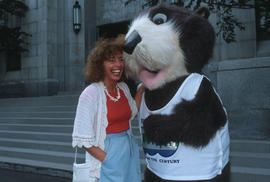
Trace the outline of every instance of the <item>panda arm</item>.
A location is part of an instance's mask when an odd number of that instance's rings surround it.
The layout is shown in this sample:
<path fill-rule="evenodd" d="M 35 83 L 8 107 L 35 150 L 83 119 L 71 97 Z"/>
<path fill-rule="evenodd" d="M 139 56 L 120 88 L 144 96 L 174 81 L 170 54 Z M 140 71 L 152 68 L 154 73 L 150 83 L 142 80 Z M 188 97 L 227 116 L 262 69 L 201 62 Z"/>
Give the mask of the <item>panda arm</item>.
<path fill-rule="evenodd" d="M 182 142 L 188 145 L 195 147 L 201 147 L 207 145 L 211 138 L 215 135 L 216 131 L 226 123 L 227 118 L 224 110 L 222 105 L 211 84 L 208 79 L 204 78 L 196 95 L 194 99 L 189 101 L 185 100 L 175 106 L 174 111 L 172 115 L 151 115 L 144 120 L 144 127 L 145 133 L 150 139 L 158 144 L 162 145 L 167 143 L 171 141 L 178 142 Z"/>

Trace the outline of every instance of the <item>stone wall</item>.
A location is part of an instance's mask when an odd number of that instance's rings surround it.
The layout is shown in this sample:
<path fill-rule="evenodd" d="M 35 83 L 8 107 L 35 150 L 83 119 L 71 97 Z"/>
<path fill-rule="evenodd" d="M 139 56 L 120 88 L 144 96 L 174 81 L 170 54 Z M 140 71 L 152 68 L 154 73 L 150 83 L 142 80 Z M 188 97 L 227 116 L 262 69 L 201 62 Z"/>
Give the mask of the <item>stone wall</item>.
<path fill-rule="evenodd" d="M 83 71 L 85 60 L 85 36 L 86 32 L 85 31 L 84 0 L 78 1 L 81 7 L 82 19 L 82 24 L 80 32 L 77 34 L 73 32 L 73 17 L 72 10 L 75 0 L 69 1 L 63 0 L 59 0 L 61 1 L 57 1 L 59 6 L 58 11 L 58 18 L 57 37 L 55 37 L 57 40 L 57 51 L 58 55 L 55 67 L 52 67 L 52 70 L 58 70 L 58 75 L 49 75 L 54 76 L 58 78 L 59 82 L 59 86 L 61 91 L 74 91 L 82 89 L 84 85 L 83 80 Z"/>
<path fill-rule="evenodd" d="M 268 79 L 270 75 L 270 42 L 256 42 L 256 36 L 255 13 L 254 9 L 248 10 L 238 10 L 233 12 L 239 21 L 243 22 L 246 28 L 243 32 L 236 29 L 236 42 L 228 44 L 219 38 L 217 39 L 213 58 L 210 63 L 205 68 L 205 73 L 213 82 L 228 112 L 230 127 L 230 136 L 234 139 L 261 139 L 270 140 L 270 80 Z"/>
<path fill-rule="evenodd" d="M 217 89 L 228 112 L 230 123 L 230 133 L 232 138 L 243 139 L 263 139 L 270 140 L 270 78 L 269 80 L 270 72 L 270 57 L 265 57 L 263 58 L 255 58 L 224 61 L 220 62 L 217 72 Z"/>
<path fill-rule="evenodd" d="M 60 91 L 75 91 L 82 90 L 84 86 L 83 71 L 87 54 L 88 54 L 90 47 L 94 44 L 96 37 L 96 25 L 95 21 L 96 9 L 96 5 L 95 1 L 90 1 L 80 0 L 82 24 L 81 30 L 77 35 L 73 31 L 73 7 L 75 0 L 66 1 L 66 0 L 25 0 L 25 2 L 29 8 L 25 18 L 22 21 L 22 30 L 32 35 L 28 39 L 29 47 L 28 45 L 29 52 L 23 53 L 21 62 L 22 68 L 20 71 L 15 71 L 4 73 L 1 69 L 0 97 L 18 97 L 31 96 L 52 95 L 56 94 Z M 87 10 L 84 9 L 86 5 Z"/>
<path fill-rule="evenodd" d="M 103 0 L 99 0 L 97 1 L 96 2 L 96 9 L 97 17 L 96 21 L 97 25 L 98 26 L 106 24 L 119 22 L 123 21 L 130 20 L 142 9 L 142 4 L 146 1 L 141 0 L 137 0 L 130 3 L 126 6 L 125 5 L 126 0 L 109 0 L 111 1 Z"/>
<path fill-rule="evenodd" d="M 22 67 L 20 71 L 7 72 L 4 79 L 1 84 L 1 96 L 9 95 L 10 92 L 14 93 L 10 96 L 27 96 L 48 95 L 57 93 L 58 88 L 58 84 L 56 79 L 48 77 L 48 64 L 49 62 L 53 63 L 55 59 L 56 55 L 55 48 L 52 46 L 56 43 L 54 39 L 56 31 L 56 22 L 54 22 L 56 17 L 56 7 L 57 9 L 56 1 L 34 0 L 26 0 L 25 2 L 29 8 L 25 18 L 23 18 L 22 23 L 22 30 L 32 35 L 27 40 L 29 44 L 27 48 L 28 48 L 29 52 L 24 53 L 22 56 L 21 63 Z"/>

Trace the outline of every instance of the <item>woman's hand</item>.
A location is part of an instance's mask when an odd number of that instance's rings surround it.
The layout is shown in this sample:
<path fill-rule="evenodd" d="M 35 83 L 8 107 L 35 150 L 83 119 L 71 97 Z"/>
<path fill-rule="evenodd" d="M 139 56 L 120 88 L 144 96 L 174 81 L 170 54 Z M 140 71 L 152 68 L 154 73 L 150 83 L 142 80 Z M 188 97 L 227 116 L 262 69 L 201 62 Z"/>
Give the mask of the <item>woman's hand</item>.
<path fill-rule="evenodd" d="M 85 150 L 95 158 L 101 162 L 103 162 L 105 160 L 106 154 L 103 150 L 98 147 L 93 146 L 89 148 L 83 147 Z"/>

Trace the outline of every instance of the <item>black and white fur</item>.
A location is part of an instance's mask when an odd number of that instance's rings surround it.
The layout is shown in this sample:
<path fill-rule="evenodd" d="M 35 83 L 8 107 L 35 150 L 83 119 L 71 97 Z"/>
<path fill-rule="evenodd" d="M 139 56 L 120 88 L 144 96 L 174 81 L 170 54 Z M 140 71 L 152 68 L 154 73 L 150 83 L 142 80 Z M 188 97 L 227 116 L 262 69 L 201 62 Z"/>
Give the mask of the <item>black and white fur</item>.
<path fill-rule="evenodd" d="M 146 85 L 145 98 L 147 107 L 151 110 L 156 110 L 163 107 L 169 102 L 188 75 L 194 72 L 201 73 L 202 68 L 208 61 L 212 55 L 215 38 L 214 30 L 207 20 L 210 12 L 205 8 L 199 8 L 196 12 L 192 12 L 183 8 L 161 4 L 140 13 L 133 21 L 126 36 L 126 42 L 124 56 L 126 63 L 126 72 L 129 76 L 142 79 L 140 73 L 143 69 L 148 72 L 155 78 L 162 71 L 162 78 L 156 79 L 155 84 Z M 227 120 L 223 107 L 209 80 L 204 78 L 195 98 L 190 101 L 184 101 L 175 106 L 173 115 L 150 115 L 144 122 L 144 129 L 147 136 L 158 144 L 162 145 L 171 141 L 178 142 L 182 142 L 193 147 L 198 148 L 206 146 L 219 129 L 224 126 Z M 223 182 L 229 182 L 229 164 L 223 169 L 223 173 L 211 180 L 206 180 L 212 182 L 216 181 Z M 162 182 L 169 181 L 160 178 L 147 169 L 145 175 L 145 182 Z"/>

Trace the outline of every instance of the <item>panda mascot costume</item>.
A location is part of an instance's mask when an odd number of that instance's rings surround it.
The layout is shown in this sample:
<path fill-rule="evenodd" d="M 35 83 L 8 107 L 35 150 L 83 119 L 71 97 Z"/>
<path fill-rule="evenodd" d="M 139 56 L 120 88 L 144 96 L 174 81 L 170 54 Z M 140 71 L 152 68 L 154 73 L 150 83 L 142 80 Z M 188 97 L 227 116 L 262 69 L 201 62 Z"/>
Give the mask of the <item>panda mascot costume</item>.
<path fill-rule="evenodd" d="M 147 168 L 144 175 L 144 181 L 147 182 L 205 181 L 210 182 L 229 182 L 230 167 L 229 160 L 229 144 L 230 146 L 228 127 L 227 114 L 217 93 L 213 87 L 209 79 L 201 73 L 203 67 L 208 61 L 212 55 L 215 39 L 215 33 L 208 21 L 209 12 L 207 8 L 201 7 L 194 12 L 189 10 L 172 5 L 163 4 L 159 5 L 143 11 L 133 20 L 125 37 L 124 56 L 126 63 L 126 71 L 128 75 L 141 80 L 146 88 L 141 104 L 139 117 L 144 151 L 146 158 Z"/>

